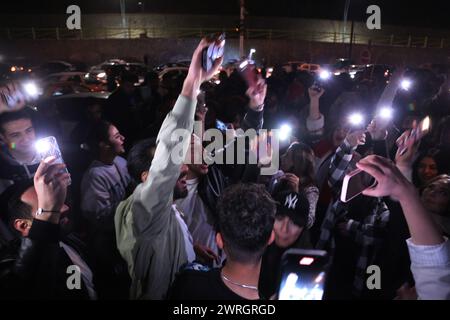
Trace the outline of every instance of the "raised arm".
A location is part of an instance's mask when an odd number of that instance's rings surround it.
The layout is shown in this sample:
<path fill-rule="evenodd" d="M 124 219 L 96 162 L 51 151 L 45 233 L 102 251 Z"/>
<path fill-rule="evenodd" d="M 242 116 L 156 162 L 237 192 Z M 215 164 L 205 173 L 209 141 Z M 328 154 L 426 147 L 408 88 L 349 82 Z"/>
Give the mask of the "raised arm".
<path fill-rule="evenodd" d="M 328 182 L 335 194 L 338 194 L 340 191 L 341 184 L 353 157 L 353 153 L 356 149 L 358 145 L 365 143 L 365 135 L 363 130 L 358 130 L 353 132 L 349 133 L 343 142 L 336 150 L 331 160 L 329 172 L 329 177 Z"/>
<path fill-rule="evenodd" d="M 134 207 L 138 210 L 133 210 L 135 223 L 134 225 L 140 233 L 151 230 L 150 226 L 157 220 L 162 223 L 169 218 L 160 215 L 169 211 L 166 209 L 172 204 L 173 190 L 180 173 L 180 169 L 187 152 L 193 127 L 196 99 L 201 83 L 211 77 L 219 67 L 222 61 L 222 57 L 216 60 L 213 68 L 208 72 L 202 69 L 201 62 L 202 54 L 202 50 L 210 44 L 204 39 L 203 39 L 194 52 L 187 77 L 184 82 L 181 94 L 178 99 L 173 109 L 167 116 L 162 125 L 157 138 L 157 146 L 153 160 L 149 172 L 149 177 L 146 182 L 137 187 L 134 193 Z"/>
<path fill-rule="evenodd" d="M 306 127 L 309 133 L 313 137 L 319 137 L 323 135 L 324 131 L 324 124 L 325 122 L 324 115 L 320 113 L 319 102 L 320 98 L 325 92 L 323 88 L 312 87 L 308 89 L 309 96 L 310 98 L 309 113 L 306 120 Z"/>
<path fill-rule="evenodd" d="M 424 299 L 450 299 L 450 244 L 442 235 L 431 216 L 424 207 L 414 186 L 406 179 L 393 162 L 385 158 L 374 156 L 368 156 L 360 161 L 357 165 L 360 169 L 365 171 L 374 177 L 377 182 L 376 186 L 363 192 L 365 195 L 377 197 L 390 196 L 395 200 L 399 201 L 408 225 L 411 236 L 407 241 L 411 260 L 411 268 L 416 284 L 416 288 L 419 298 Z"/>

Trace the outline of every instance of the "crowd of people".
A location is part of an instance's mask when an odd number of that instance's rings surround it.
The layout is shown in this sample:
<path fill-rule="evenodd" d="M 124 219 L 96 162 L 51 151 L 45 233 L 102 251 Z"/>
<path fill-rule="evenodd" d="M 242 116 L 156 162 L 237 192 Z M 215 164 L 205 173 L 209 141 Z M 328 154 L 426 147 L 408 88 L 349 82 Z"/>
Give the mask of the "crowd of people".
<path fill-rule="evenodd" d="M 365 81 L 353 82 L 348 74 L 341 74 L 323 84 L 306 71 L 287 72 L 277 67 L 267 79 L 264 70 L 250 88 L 237 70 L 229 74 L 220 71 L 218 86 L 208 81 L 219 69 L 223 58 L 216 59 L 211 71 L 202 68 L 202 50 L 209 45 L 204 38 L 194 52 L 187 76 L 159 80 L 157 73 L 149 72 L 143 85 L 135 88 L 136 78 L 130 74 L 121 74 L 120 83 L 103 105 L 94 102 L 78 112 L 84 115 L 61 147 L 64 164 L 53 157 L 41 158 L 35 147 L 36 139 L 41 136 L 42 116 L 21 100 L 10 106 L 5 99 L 0 102 L 0 299 L 197 299 L 238 300 L 276 299 L 280 278 L 280 265 L 283 254 L 290 248 L 325 250 L 330 259 L 323 299 L 450 299 L 450 168 L 450 73 L 446 70 L 430 70 L 425 78 L 411 69 L 399 68 L 388 82 L 383 73 Z M 204 131 L 224 122 L 228 129 L 278 129 L 285 123 L 291 128 L 289 138 L 280 142 L 280 167 L 274 175 L 261 175 L 262 164 L 249 162 L 250 143 L 244 144 L 246 159 L 244 163 L 211 164 L 173 161 L 172 154 L 181 150 L 182 159 L 205 153 L 203 137 L 193 134 L 194 121 L 200 121 Z M 344 176 L 357 168 L 374 177 L 377 184 L 348 202 L 340 201 Z M 380 266 L 382 287 L 373 291 L 366 285 L 370 265 Z M 78 290 L 67 286 L 68 267 L 76 265 L 82 278 Z M 389 120 L 377 116 L 378 108 L 388 100 L 394 112 Z M 415 78 L 414 90 L 396 90 L 404 75 Z M 367 120 L 356 126 L 348 120 L 352 112 L 360 112 Z M 426 115 L 432 124 L 422 137 L 417 131 Z M 171 138 L 175 129 L 185 129 L 180 146 Z M 14 94 L 18 87 L 8 83 L 8 94 Z M 238 147 L 236 137 L 223 147 Z M 46 128 L 45 133 L 53 135 L 60 141 L 57 133 Z M 395 88 L 390 100 L 385 96 Z"/>

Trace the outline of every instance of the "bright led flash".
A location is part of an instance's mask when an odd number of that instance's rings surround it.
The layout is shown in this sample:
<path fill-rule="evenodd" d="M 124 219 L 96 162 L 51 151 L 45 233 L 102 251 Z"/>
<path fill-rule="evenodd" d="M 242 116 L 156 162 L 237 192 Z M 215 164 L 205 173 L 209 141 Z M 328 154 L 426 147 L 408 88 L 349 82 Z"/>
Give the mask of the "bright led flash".
<path fill-rule="evenodd" d="M 38 96 L 39 94 L 39 90 L 35 83 L 31 82 L 28 82 L 23 85 L 23 87 L 24 89 L 27 94 L 28 95 L 34 97 Z"/>
<path fill-rule="evenodd" d="M 387 120 L 392 119 L 393 113 L 393 109 L 389 107 L 382 107 L 379 111 L 378 113 L 379 117 L 380 117 Z"/>
<path fill-rule="evenodd" d="M 38 140 L 35 144 L 35 148 L 38 153 L 41 154 L 48 152 L 50 150 L 51 146 L 49 142 L 45 140 Z"/>
<path fill-rule="evenodd" d="M 327 80 L 331 77 L 331 73 L 327 70 L 324 70 L 320 72 L 319 76 L 321 80 Z"/>
<path fill-rule="evenodd" d="M 412 84 L 412 81 L 408 79 L 403 79 L 400 84 L 400 86 L 403 90 L 407 91 L 411 88 Z"/>
<path fill-rule="evenodd" d="M 350 115 L 348 119 L 350 123 L 351 124 L 355 126 L 361 125 L 364 119 L 364 118 L 361 113 L 354 113 Z"/>
<path fill-rule="evenodd" d="M 287 124 L 283 124 L 280 128 L 279 135 L 279 139 L 282 140 L 286 140 L 290 137 L 292 130 L 291 126 Z"/>

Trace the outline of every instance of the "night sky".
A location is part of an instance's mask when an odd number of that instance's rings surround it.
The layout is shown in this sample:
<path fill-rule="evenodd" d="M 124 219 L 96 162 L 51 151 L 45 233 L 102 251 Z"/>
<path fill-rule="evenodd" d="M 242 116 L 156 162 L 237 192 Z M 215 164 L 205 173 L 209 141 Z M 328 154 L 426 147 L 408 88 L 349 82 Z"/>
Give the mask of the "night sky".
<path fill-rule="evenodd" d="M 377 4 L 381 7 L 382 22 L 387 24 L 450 29 L 450 20 L 448 14 L 450 10 L 450 1 L 446 0 L 412 1 L 396 0 L 351 0 L 348 18 L 357 21 L 362 21 L 367 18 L 366 9 L 370 4 Z M 246 0 L 246 6 L 249 16 L 300 17 L 305 18 L 342 19 L 343 15 L 345 0 Z M 126 12 L 131 13 L 145 12 L 150 13 L 202 14 L 239 15 L 239 0 L 126 0 Z M 1 3 L 1 13 L 64 13 L 68 5 L 75 4 L 80 6 L 82 13 L 120 13 L 120 0 L 93 0 L 87 1 L 65 0 L 42 0 L 28 1 L 20 0 L 10 1 L 6 0 Z"/>

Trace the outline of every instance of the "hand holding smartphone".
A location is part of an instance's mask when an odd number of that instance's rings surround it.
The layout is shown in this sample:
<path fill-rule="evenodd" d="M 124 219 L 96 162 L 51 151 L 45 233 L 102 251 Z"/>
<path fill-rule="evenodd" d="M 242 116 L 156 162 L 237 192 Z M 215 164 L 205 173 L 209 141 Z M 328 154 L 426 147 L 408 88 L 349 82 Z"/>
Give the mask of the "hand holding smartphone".
<path fill-rule="evenodd" d="M 282 256 L 281 269 L 281 280 L 279 285 L 278 296 L 278 300 L 321 300 L 323 296 L 326 277 L 328 270 L 328 257 L 326 251 L 314 250 L 288 249 Z"/>
<path fill-rule="evenodd" d="M 35 146 L 38 153 L 41 159 L 42 160 L 43 160 L 51 156 L 55 157 L 56 158 L 54 162 L 56 164 L 63 164 L 64 162 L 60 149 L 55 137 L 51 136 L 43 138 L 42 138 L 36 141 Z M 65 173 L 69 173 L 66 167 L 63 171 Z M 70 179 L 69 178 L 69 182 L 68 185 L 72 184 Z"/>
<path fill-rule="evenodd" d="M 207 72 L 209 72 L 214 64 L 215 60 L 223 56 L 224 55 L 225 37 L 225 33 L 210 35 L 209 38 L 214 40 L 207 48 L 203 49 L 202 54 L 202 68 Z"/>
<path fill-rule="evenodd" d="M 398 141 L 398 152 L 400 156 L 406 153 L 408 149 L 409 146 L 413 145 L 424 137 L 430 130 L 431 122 L 430 124 L 430 119 L 427 115 L 419 124 L 419 125 L 412 129 L 410 135 L 400 141 Z"/>
<path fill-rule="evenodd" d="M 357 169 L 347 174 L 344 178 L 342 187 L 340 200 L 345 203 L 348 202 L 363 192 L 363 191 L 376 185 L 376 180 L 372 176 L 365 172 L 359 169 Z"/>

